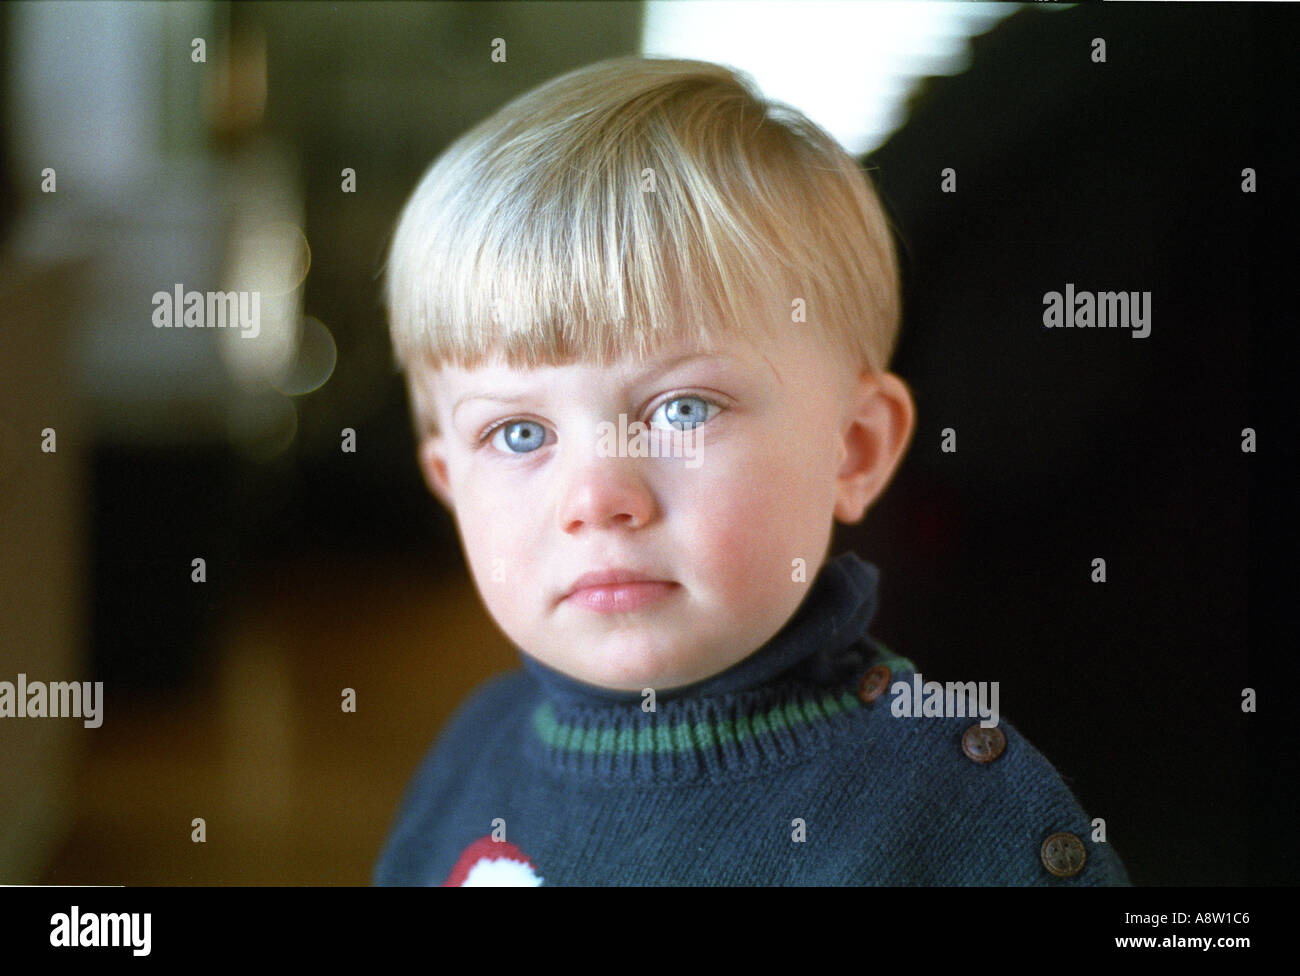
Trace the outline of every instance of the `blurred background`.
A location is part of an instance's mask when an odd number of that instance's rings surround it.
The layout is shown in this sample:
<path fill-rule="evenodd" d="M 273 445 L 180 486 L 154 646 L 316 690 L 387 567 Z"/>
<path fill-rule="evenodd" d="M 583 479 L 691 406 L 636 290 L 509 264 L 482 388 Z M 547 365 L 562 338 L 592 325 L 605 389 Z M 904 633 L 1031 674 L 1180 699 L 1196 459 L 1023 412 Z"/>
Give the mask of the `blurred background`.
<path fill-rule="evenodd" d="M 0 7 L 0 125 L 0 679 L 105 681 L 104 722 L 0 720 L 0 883 L 366 883 L 406 781 L 452 709 L 480 681 L 519 662 L 476 598 L 450 517 L 424 490 L 380 300 L 380 274 L 394 220 L 422 172 L 452 138 L 515 96 L 565 70 L 633 52 L 717 60 L 749 72 L 767 95 L 803 109 L 864 161 L 896 222 L 904 271 L 905 332 L 894 365 L 918 397 L 917 438 L 893 485 L 860 527 L 838 528 L 833 552 L 852 549 L 882 568 L 881 607 L 872 631 L 934 678 L 1000 680 L 1002 712 L 1054 762 L 1141 884 L 1248 884 L 1296 880 L 1295 847 L 1274 841 L 1294 823 L 1295 787 L 1271 749 L 1295 739 L 1278 713 L 1243 715 L 1241 688 L 1279 702 L 1252 603 L 1254 455 L 1241 453 L 1242 428 L 1264 428 L 1251 352 L 1267 287 L 1262 219 L 1281 205 L 1294 169 L 1294 15 L 1287 5 L 1054 5 L 916 3 L 7 3 Z M 1043 294 L 1065 287 L 1153 292 L 1152 336 L 1041 328 Z M 256 340 L 227 329 L 154 329 L 152 295 L 184 290 L 260 289 L 265 302 Z M 1095 557 L 1107 559 L 1108 584 L 1088 580 Z M 956 455 L 938 449 L 947 427 L 959 433 Z M 942 169 L 956 171 L 957 193 L 940 192 Z M 356 713 L 341 710 L 343 688 L 356 690 Z M 1242 192 L 1245 167 L 1259 172 L 1255 192 Z"/>

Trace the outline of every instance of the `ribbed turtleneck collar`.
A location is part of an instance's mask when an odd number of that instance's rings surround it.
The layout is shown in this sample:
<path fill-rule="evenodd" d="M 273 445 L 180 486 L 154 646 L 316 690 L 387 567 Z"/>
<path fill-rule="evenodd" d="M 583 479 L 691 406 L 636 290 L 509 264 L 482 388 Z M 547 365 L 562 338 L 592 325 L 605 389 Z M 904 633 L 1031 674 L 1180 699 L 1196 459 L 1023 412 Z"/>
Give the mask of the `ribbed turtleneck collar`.
<path fill-rule="evenodd" d="M 720 674 L 688 686 L 656 694 L 656 711 L 644 712 L 640 693 L 609 691 L 573 679 L 524 655 L 524 666 L 540 686 L 541 702 L 533 714 L 531 751 L 566 773 L 645 781 L 678 781 L 736 771 L 747 772 L 768 761 L 790 762 L 826 741 L 828 721 L 859 706 L 853 687 L 867 667 L 887 660 L 907 664 L 865 638 L 877 605 L 878 569 L 850 551 L 824 563 L 798 610 L 778 633 L 750 656 Z"/>

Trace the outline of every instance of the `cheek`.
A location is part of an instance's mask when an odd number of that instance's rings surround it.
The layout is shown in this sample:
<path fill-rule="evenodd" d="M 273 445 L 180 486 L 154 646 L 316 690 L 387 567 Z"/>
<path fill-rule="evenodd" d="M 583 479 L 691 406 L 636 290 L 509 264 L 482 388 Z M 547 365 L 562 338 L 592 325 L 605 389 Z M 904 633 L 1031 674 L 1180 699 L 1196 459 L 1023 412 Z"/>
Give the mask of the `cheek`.
<path fill-rule="evenodd" d="M 527 512 L 519 508 L 517 496 L 513 499 L 498 492 L 471 487 L 462 497 L 456 511 L 456 519 L 464 552 L 481 593 L 488 598 L 498 591 L 518 593 L 520 585 L 528 583 L 532 560 L 529 555 L 529 542 L 539 536 L 529 522 Z"/>
<path fill-rule="evenodd" d="M 763 463 L 717 464 L 683 502 L 684 530 L 680 538 L 691 553 L 693 571 L 697 579 L 720 594 L 734 596 L 761 593 L 769 582 L 775 587 L 789 580 L 791 561 L 798 557 L 813 558 L 815 554 L 802 552 L 812 521 L 807 479 L 800 475 L 798 459 L 786 459 L 774 464 L 770 458 Z"/>

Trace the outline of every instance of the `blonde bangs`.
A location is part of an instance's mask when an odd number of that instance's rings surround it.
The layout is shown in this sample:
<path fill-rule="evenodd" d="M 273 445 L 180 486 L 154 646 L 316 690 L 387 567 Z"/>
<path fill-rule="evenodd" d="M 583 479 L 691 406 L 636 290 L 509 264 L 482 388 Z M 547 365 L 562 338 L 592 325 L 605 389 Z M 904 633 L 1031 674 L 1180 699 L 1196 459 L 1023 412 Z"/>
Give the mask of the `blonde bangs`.
<path fill-rule="evenodd" d="M 898 326 L 897 269 L 885 217 L 865 175 L 837 143 L 793 108 L 765 103 L 730 69 L 702 62 L 621 57 L 579 69 L 529 92 L 461 136 L 428 170 L 405 207 L 390 249 L 386 285 L 392 340 L 400 366 L 456 364 L 470 369 L 498 355 L 516 369 L 584 360 L 605 365 L 625 356 L 649 357 L 665 342 L 686 341 L 706 349 L 723 336 L 751 336 L 780 327 L 811 330 L 858 364 L 885 369 Z M 791 316 L 797 299 L 805 303 L 806 323 Z"/>

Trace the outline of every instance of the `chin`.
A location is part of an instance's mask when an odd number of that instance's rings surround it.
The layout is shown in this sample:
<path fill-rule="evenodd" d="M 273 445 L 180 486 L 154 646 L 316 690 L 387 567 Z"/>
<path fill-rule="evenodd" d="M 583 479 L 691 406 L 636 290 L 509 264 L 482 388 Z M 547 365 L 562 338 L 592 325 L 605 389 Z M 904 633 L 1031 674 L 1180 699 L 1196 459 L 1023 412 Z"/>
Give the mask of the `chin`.
<path fill-rule="evenodd" d="M 608 688 L 627 691 L 639 691 L 646 688 L 667 689 L 691 683 L 700 679 L 691 677 L 681 661 L 675 659 L 674 655 L 661 649 L 647 648 L 613 648 L 602 653 L 598 674 L 584 679 Z"/>

